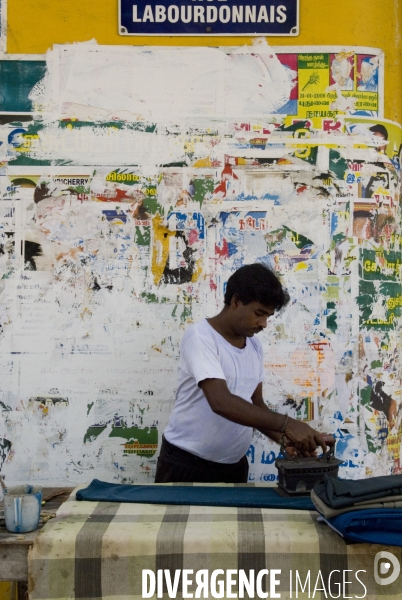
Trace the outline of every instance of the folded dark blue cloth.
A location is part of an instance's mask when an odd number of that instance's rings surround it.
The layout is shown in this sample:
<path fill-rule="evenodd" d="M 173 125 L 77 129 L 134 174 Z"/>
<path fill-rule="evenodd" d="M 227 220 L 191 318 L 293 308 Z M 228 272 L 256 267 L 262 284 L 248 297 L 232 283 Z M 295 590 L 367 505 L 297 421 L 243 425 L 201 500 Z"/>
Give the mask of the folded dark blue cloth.
<path fill-rule="evenodd" d="M 306 510 L 315 510 L 314 505 L 309 497 L 282 497 L 273 487 L 251 487 L 185 486 L 175 485 L 171 486 L 157 485 L 133 485 L 109 483 L 94 479 L 88 487 L 80 490 L 76 494 L 76 500 L 115 502 L 125 502 L 155 504 L 240 507 L 271 508 L 280 508 Z"/>
<path fill-rule="evenodd" d="M 344 513 L 332 518 L 324 519 L 328 524 L 346 539 L 352 542 L 381 544 L 397 546 L 402 546 L 402 509 L 370 509 L 366 510 L 361 510 Z"/>
<path fill-rule="evenodd" d="M 362 502 L 386 496 L 402 495 L 402 475 L 392 475 L 388 476 L 380 476 L 362 480 L 346 480 L 329 478 L 323 483 L 318 484 L 314 486 L 314 493 L 329 506 L 333 508 L 340 508 L 352 505 L 358 502 Z"/>

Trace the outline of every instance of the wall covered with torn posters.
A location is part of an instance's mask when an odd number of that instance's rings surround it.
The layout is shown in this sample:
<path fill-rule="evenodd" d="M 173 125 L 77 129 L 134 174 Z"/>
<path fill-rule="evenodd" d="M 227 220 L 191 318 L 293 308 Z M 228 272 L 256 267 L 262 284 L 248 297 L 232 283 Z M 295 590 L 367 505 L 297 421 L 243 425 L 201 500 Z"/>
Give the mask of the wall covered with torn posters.
<path fill-rule="evenodd" d="M 342 475 L 351 478 L 401 472 L 402 412 L 400 346 L 402 303 L 401 274 L 401 126 L 383 118 L 383 54 L 374 48 L 334 48 L 323 53 L 317 47 L 276 53 L 262 41 L 230 50 L 207 48 L 146 48 L 102 46 L 91 43 L 55 46 L 42 61 L 0 61 L 4 74 L 18 68 L 19 78 L 9 76 L 9 89 L 18 85 L 18 93 L 2 95 L 0 122 L 0 468 L 7 482 L 28 481 L 56 484 L 85 482 L 95 477 L 119 482 L 152 481 L 161 435 L 173 405 L 180 339 L 188 324 L 221 310 L 226 279 L 241 265 L 257 261 L 273 267 L 293 298 L 286 310 L 271 319 L 261 337 L 265 351 L 265 399 L 272 409 L 286 412 L 336 436 Z M 249 449 L 250 481 L 275 481 L 278 447 L 257 432 Z"/>

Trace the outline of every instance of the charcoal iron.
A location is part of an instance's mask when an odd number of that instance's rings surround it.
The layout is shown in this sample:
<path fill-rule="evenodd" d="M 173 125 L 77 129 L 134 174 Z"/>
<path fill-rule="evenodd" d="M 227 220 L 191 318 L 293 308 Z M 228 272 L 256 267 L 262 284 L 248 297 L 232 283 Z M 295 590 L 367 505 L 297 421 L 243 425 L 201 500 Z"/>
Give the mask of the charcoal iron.
<path fill-rule="evenodd" d="M 318 457 L 300 457 L 292 458 L 286 451 L 284 445 L 281 446 L 281 452 L 284 458 L 276 458 L 275 465 L 278 470 L 279 479 L 277 492 L 284 496 L 309 496 L 312 489 L 316 484 L 324 481 L 327 477 L 336 478 L 338 475 L 339 466 L 343 461 L 336 458 L 334 454 L 335 450 L 335 444 L 329 446 L 326 452 Z"/>

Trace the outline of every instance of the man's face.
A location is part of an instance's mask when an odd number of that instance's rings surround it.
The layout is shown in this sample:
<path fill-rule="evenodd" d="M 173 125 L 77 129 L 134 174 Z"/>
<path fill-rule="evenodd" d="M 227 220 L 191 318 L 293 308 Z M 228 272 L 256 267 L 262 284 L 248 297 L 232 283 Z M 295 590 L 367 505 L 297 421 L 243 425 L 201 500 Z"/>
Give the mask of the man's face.
<path fill-rule="evenodd" d="M 361 73 L 360 73 L 362 81 L 365 83 L 371 79 L 372 79 L 375 74 L 377 69 L 377 65 L 375 62 L 367 61 L 363 61 L 361 64 Z"/>
<path fill-rule="evenodd" d="M 335 82 L 339 82 L 343 80 L 347 80 L 350 74 L 352 67 L 352 65 L 346 58 L 341 60 L 335 61 L 332 62 L 331 69 L 333 79 Z"/>
<path fill-rule="evenodd" d="M 381 140 L 387 141 L 382 133 L 378 132 L 374 132 L 373 135 L 377 137 Z M 384 144 L 386 145 L 381 146 L 377 146 L 377 150 L 379 151 L 383 151 L 385 152 L 387 148 L 387 143 Z"/>
<path fill-rule="evenodd" d="M 231 306 L 233 309 L 233 328 L 238 335 L 242 335 L 246 337 L 251 337 L 255 334 L 261 332 L 267 325 L 267 320 L 275 313 L 275 309 L 272 307 L 264 305 L 256 301 L 254 301 L 248 304 L 243 304 L 237 297 L 232 300 Z"/>

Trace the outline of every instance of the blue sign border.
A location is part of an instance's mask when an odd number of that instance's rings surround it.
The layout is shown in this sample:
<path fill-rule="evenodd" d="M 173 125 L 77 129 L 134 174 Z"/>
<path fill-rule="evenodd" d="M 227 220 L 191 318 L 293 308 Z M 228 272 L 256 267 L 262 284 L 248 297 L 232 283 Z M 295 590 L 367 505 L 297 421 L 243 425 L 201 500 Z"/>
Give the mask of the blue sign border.
<path fill-rule="evenodd" d="M 147 0 L 118 0 L 119 11 L 118 26 L 118 33 L 123 36 L 268 36 L 299 36 L 299 0 L 158 0 L 154 2 Z M 241 13 L 246 20 L 246 6 L 247 8 L 247 22 L 239 22 Z M 185 21 L 191 16 L 190 22 L 186 23 L 181 20 L 182 13 Z M 198 8 L 196 17 L 194 17 L 194 8 Z M 255 22 L 261 14 L 260 22 Z M 287 18 L 282 21 L 285 13 Z M 271 21 L 266 23 L 266 17 Z"/>

